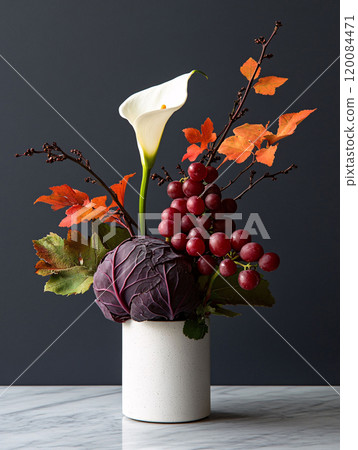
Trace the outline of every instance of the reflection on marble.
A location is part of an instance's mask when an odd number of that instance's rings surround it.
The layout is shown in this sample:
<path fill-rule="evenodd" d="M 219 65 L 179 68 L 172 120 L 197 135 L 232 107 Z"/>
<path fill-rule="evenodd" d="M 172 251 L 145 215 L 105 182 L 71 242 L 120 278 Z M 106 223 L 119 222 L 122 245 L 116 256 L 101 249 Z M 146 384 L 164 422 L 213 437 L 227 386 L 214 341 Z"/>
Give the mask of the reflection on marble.
<path fill-rule="evenodd" d="M 339 449 L 339 396 L 329 387 L 256 387 L 218 386 L 212 388 L 212 415 L 203 421 L 183 424 L 158 424 L 138 422 L 121 416 L 121 388 L 110 386 L 87 386 L 27 387 L 17 386 L 9 389 L 0 399 L 0 446 L 1 450 L 20 449 L 56 448 L 113 449 L 193 450 L 200 449 L 305 449 Z"/>

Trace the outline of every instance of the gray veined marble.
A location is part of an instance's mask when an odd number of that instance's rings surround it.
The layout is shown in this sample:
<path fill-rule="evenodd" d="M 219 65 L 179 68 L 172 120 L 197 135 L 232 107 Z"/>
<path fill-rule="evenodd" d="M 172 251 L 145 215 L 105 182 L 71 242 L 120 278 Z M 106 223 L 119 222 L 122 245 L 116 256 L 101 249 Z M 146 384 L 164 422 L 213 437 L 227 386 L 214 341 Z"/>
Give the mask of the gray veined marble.
<path fill-rule="evenodd" d="M 121 388 L 110 386 L 87 386 L 25 387 L 11 387 L 0 399 L 0 450 L 21 449 L 125 449 L 139 449 L 167 450 L 178 449 L 192 450 L 201 449 L 246 449 L 326 449 L 339 450 L 339 396 L 329 387 L 246 387 L 228 386 L 212 388 L 212 414 L 209 418 L 199 422 L 183 424 L 158 424 L 137 422 L 121 416 Z"/>

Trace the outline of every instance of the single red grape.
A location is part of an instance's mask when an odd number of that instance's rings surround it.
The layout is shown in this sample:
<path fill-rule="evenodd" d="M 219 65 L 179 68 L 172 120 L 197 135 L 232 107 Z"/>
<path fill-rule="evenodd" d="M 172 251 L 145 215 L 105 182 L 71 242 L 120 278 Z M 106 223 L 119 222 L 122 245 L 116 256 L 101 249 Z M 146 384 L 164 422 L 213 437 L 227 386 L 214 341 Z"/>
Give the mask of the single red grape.
<path fill-rule="evenodd" d="M 240 271 L 238 278 L 238 282 L 241 287 L 246 290 L 251 290 L 258 286 L 258 285 L 260 281 L 260 276 L 256 270 L 250 270 L 244 270 Z"/>
<path fill-rule="evenodd" d="M 191 229 L 195 227 L 196 223 L 195 218 L 196 217 L 190 216 L 186 214 L 186 215 L 183 216 L 181 220 L 181 231 L 184 233 L 188 233 Z"/>
<path fill-rule="evenodd" d="M 198 228 L 199 227 L 201 227 L 207 230 L 211 227 L 212 223 L 212 219 L 210 215 L 204 214 L 203 215 L 199 217 L 196 219 Z"/>
<path fill-rule="evenodd" d="M 176 209 L 171 207 L 164 209 L 161 215 L 161 219 L 164 220 L 174 220 L 175 216 L 175 214 L 178 214 L 177 218 L 179 215 L 180 217 L 180 212 Z"/>
<path fill-rule="evenodd" d="M 188 236 L 189 240 L 191 238 L 197 237 L 203 239 L 208 239 L 209 237 L 208 233 L 207 232 L 204 228 L 198 227 L 194 227 L 189 231 Z"/>
<path fill-rule="evenodd" d="M 205 205 L 204 201 L 201 197 L 195 196 L 191 196 L 187 201 L 187 211 L 198 216 L 202 214 L 203 213 L 205 209 Z"/>
<path fill-rule="evenodd" d="M 158 228 L 159 233 L 163 236 L 165 237 L 169 237 L 173 236 L 174 232 L 174 222 L 171 220 L 162 220 L 159 225 Z"/>
<path fill-rule="evenodd" d="M 221 199 L 221 191 L 219 187 L 215 184 L 209 184 L 205 187 L 204 194 L 204 199 L 207 195 L 211 194 L 215 194 L 219 196 Z"/>
<path fill-rule="evenodd" d="M 219 257 L 223 256 L 228 253 L 231 249 L 231 246 L 230 241 L 226 234 L 221 232 L 216 233 L 212 234 L 209 240 L 209 246 L 210 250 L 214 255 Z"/>
<path fill-rule="evenodd" d="M 169 183 L 167 187 L 167 195 L 173 199 L 179 198 L 183 198 L 184 196 L 183 190 L 182 187 L 182 183 L 179 181 L 173 181 Z"/>
<path fill-rule="evenodd" d="M 195 181 L 191 179 L 187 179 L 183 184 L 182 188 L 184 193 L 187 197 L 198 196 L 204 191 L 204 185 L 199 181 Z"/>
<path fill-rule="evenodd" d="M 217 169 L 211 166 L 209 166 L 205 169 L 207 169 L 207 173 L 205 178 L 204 181 L 208 183 L 211 183 L 216 180 L 218 176 L 218 172 Z"/>
<path fill-rule="evenodd" d="M 174 199 L 171 203 L 171 208 L 173 208 L 177 210 L 183 215 L 186 213 L 187 213 L 187 206 L 186 208 L 187 199 L 185 198 L 177 198 L 179 199 Z"/>
<path fill-rule="evenodd" d="M 175 249 L 180 251 L 185 250 L 187 241 L 187 236 L 183 233 L 176 233 L 171 239 L 171 244 Z"/>
<path fill-rule="evenodd" d="M 204 241 L 200 238 L 192 238 L 187 241 L 186 248 L 187 253 L 191 256 L 197 256 L 202 255 L 205 251 L 205 245 Z"/>
<path fill-rule="evenodd" d="M 213 211 L 217 210 L 220 207 L 221 203 L 221 199 L 219 195 L 215 194 L 208 194 L 205 198 L 205 204 L 207 208 Z"/>
<path fill-rule="evenodd" d="M 228 218 L 224 218 L 226 219 L 220 219 L 214 220 L 213 227 L 214 232 L 223 232 L 230 236 L 233 231 L 236 227 L 234 222 L 230 219 Z"/>
<path fill-rule="evenodd" d="M 220 203 L 220 204 L 216 209 L 211 211 L 212 213 L 215 218 L 218 213 L 218 215 L 223 214 L 225 213 L 222 203 Z M 219 218 L 219 216 L 216 218 L 220 219 L 222 217 L 220 216 Z M 215 194 L 208 194 L 211 195 L 217 195 Z"/>
<path fill-rule="evenodd" d="M 225 277 L 227 277 L 231 276 L 235 274 L 237 270 L 237 267 L 234 261 L 228 258 L 223 260 L 222 260 L 219 266 L 219 270 L 221 275 Z"/>
<path fill-rule="evenodd" d="M 212 255 L 204 255 L 199 258 L 197 264 L 199 272 L 203 275 L 210 275 L 215 271 L 216 262 Z"/>
<path fill-rule="evenodd" d="M 251 242 L 246 244 L 242 247 L 240 251 L 240 258 L 247 262 L 254 262 L 259 260 L 264 253 L 263 247 L 259 244 L 254 242 Z"/>
<path fill-rule="evenodd" d="M 225 221 L 224 219 L 220 219 L 218 220 L 214 220 L 213 223 L 213 231 L 216 232 L 225 232 Z"/>
<path fill-rule="evenodd" d="M 207 173 L 207 169 L 203 164 L 198 162 L 193 162 L 188 168 L 188 173 L 190 178 L 195 181 L 201 181 L 206 177 Z"/>
<path fill-rule="evenodd" d="M 222 204 L 224 211 L 225 212 L 231 214 L 235 213 L 237 209 L 237 204 L 235 200 L 231 198 L 227 198 L 222 200 Z"/>
<path fill-rule="evenodd" d="M 268 272 L 273 271 L 277 269 L 280 263 L 280 259 L 279 257 L 276 253 L 270 252 L 268 253 L 264 253 L 264 254 L 259 260 L 259 265 L 261 269 Z"/>
<path fill-rule="evenodd" d="M 231 236 L 231 245 L 233 249 L 239 252 L 244 245 L 250 242 L 251 242 L 251 236 L 246 230 L 240 229 L 235 231 L 234 231 Z"/>

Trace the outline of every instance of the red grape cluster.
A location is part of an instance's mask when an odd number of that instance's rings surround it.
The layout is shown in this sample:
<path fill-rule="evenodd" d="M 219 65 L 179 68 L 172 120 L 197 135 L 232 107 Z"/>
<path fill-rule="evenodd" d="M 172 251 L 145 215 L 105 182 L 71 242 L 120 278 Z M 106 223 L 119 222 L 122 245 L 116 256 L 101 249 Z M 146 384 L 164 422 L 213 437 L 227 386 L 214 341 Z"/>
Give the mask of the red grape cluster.
<path fill-rule="evenodd" d="M 256 269 L 257 265 L 263 270 L 270 271 L 277 269 L 279 262 L 279 256 L 274 253 L 265 253 L 261 245 L 251 241 L 251 235 L 244 229 L 235 230 L 234 222 L 228 218 L 222 218 L 224 214 L 232 214 L 236 212 L 238 206 L 233 198 L 222 199 L 220 188 L 214 182 L 218 176 L 217 169 L 211 166 L 205 167 L 202 163 L 194 162 L 188 168 L 189 177 L 181 181 L 172 181 L 168 184 L 167 193 L 172 200 L 171 205 L 162 212 L 161 221 L 158 227 L 159 233 L 167 239 L 175 250 L 182 251 L 195 258 L 198 271 L 203 275 L 210 275 L 217 269 L 224 278 L 234 275 L 238 268 L 245 269 L 240 271 L 238 279 L 239 285 L 246 290 L 253 290 L 260 283 L 260 276 Z"/>

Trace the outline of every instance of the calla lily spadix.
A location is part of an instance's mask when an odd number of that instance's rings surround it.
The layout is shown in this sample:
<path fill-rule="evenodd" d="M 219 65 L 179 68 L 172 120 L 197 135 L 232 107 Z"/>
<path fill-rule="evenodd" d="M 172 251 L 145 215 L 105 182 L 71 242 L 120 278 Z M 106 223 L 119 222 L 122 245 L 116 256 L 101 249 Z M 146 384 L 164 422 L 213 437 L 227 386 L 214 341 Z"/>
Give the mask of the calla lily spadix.
<path fill-rule="evenodd" d="M 145 223 L 144 219 L 146 195 L 150 171 L 154 164 L 165 126 L 170 117 L 185 104 L 188 95 L 187 90 L 188 81 L 195 72 L 203 73 L 197 70 L 192 71 L 179 76 L 162 84 L 145 89 L 132 95 L 120 105 L 119 112 L 122 117 L 128 120 L 133 127 L 135 132 L 143 169 L 142 181 L 140 193 L 139 207 L 140 219 L 140 230 L 141 234 L 145 234 Z"/>

